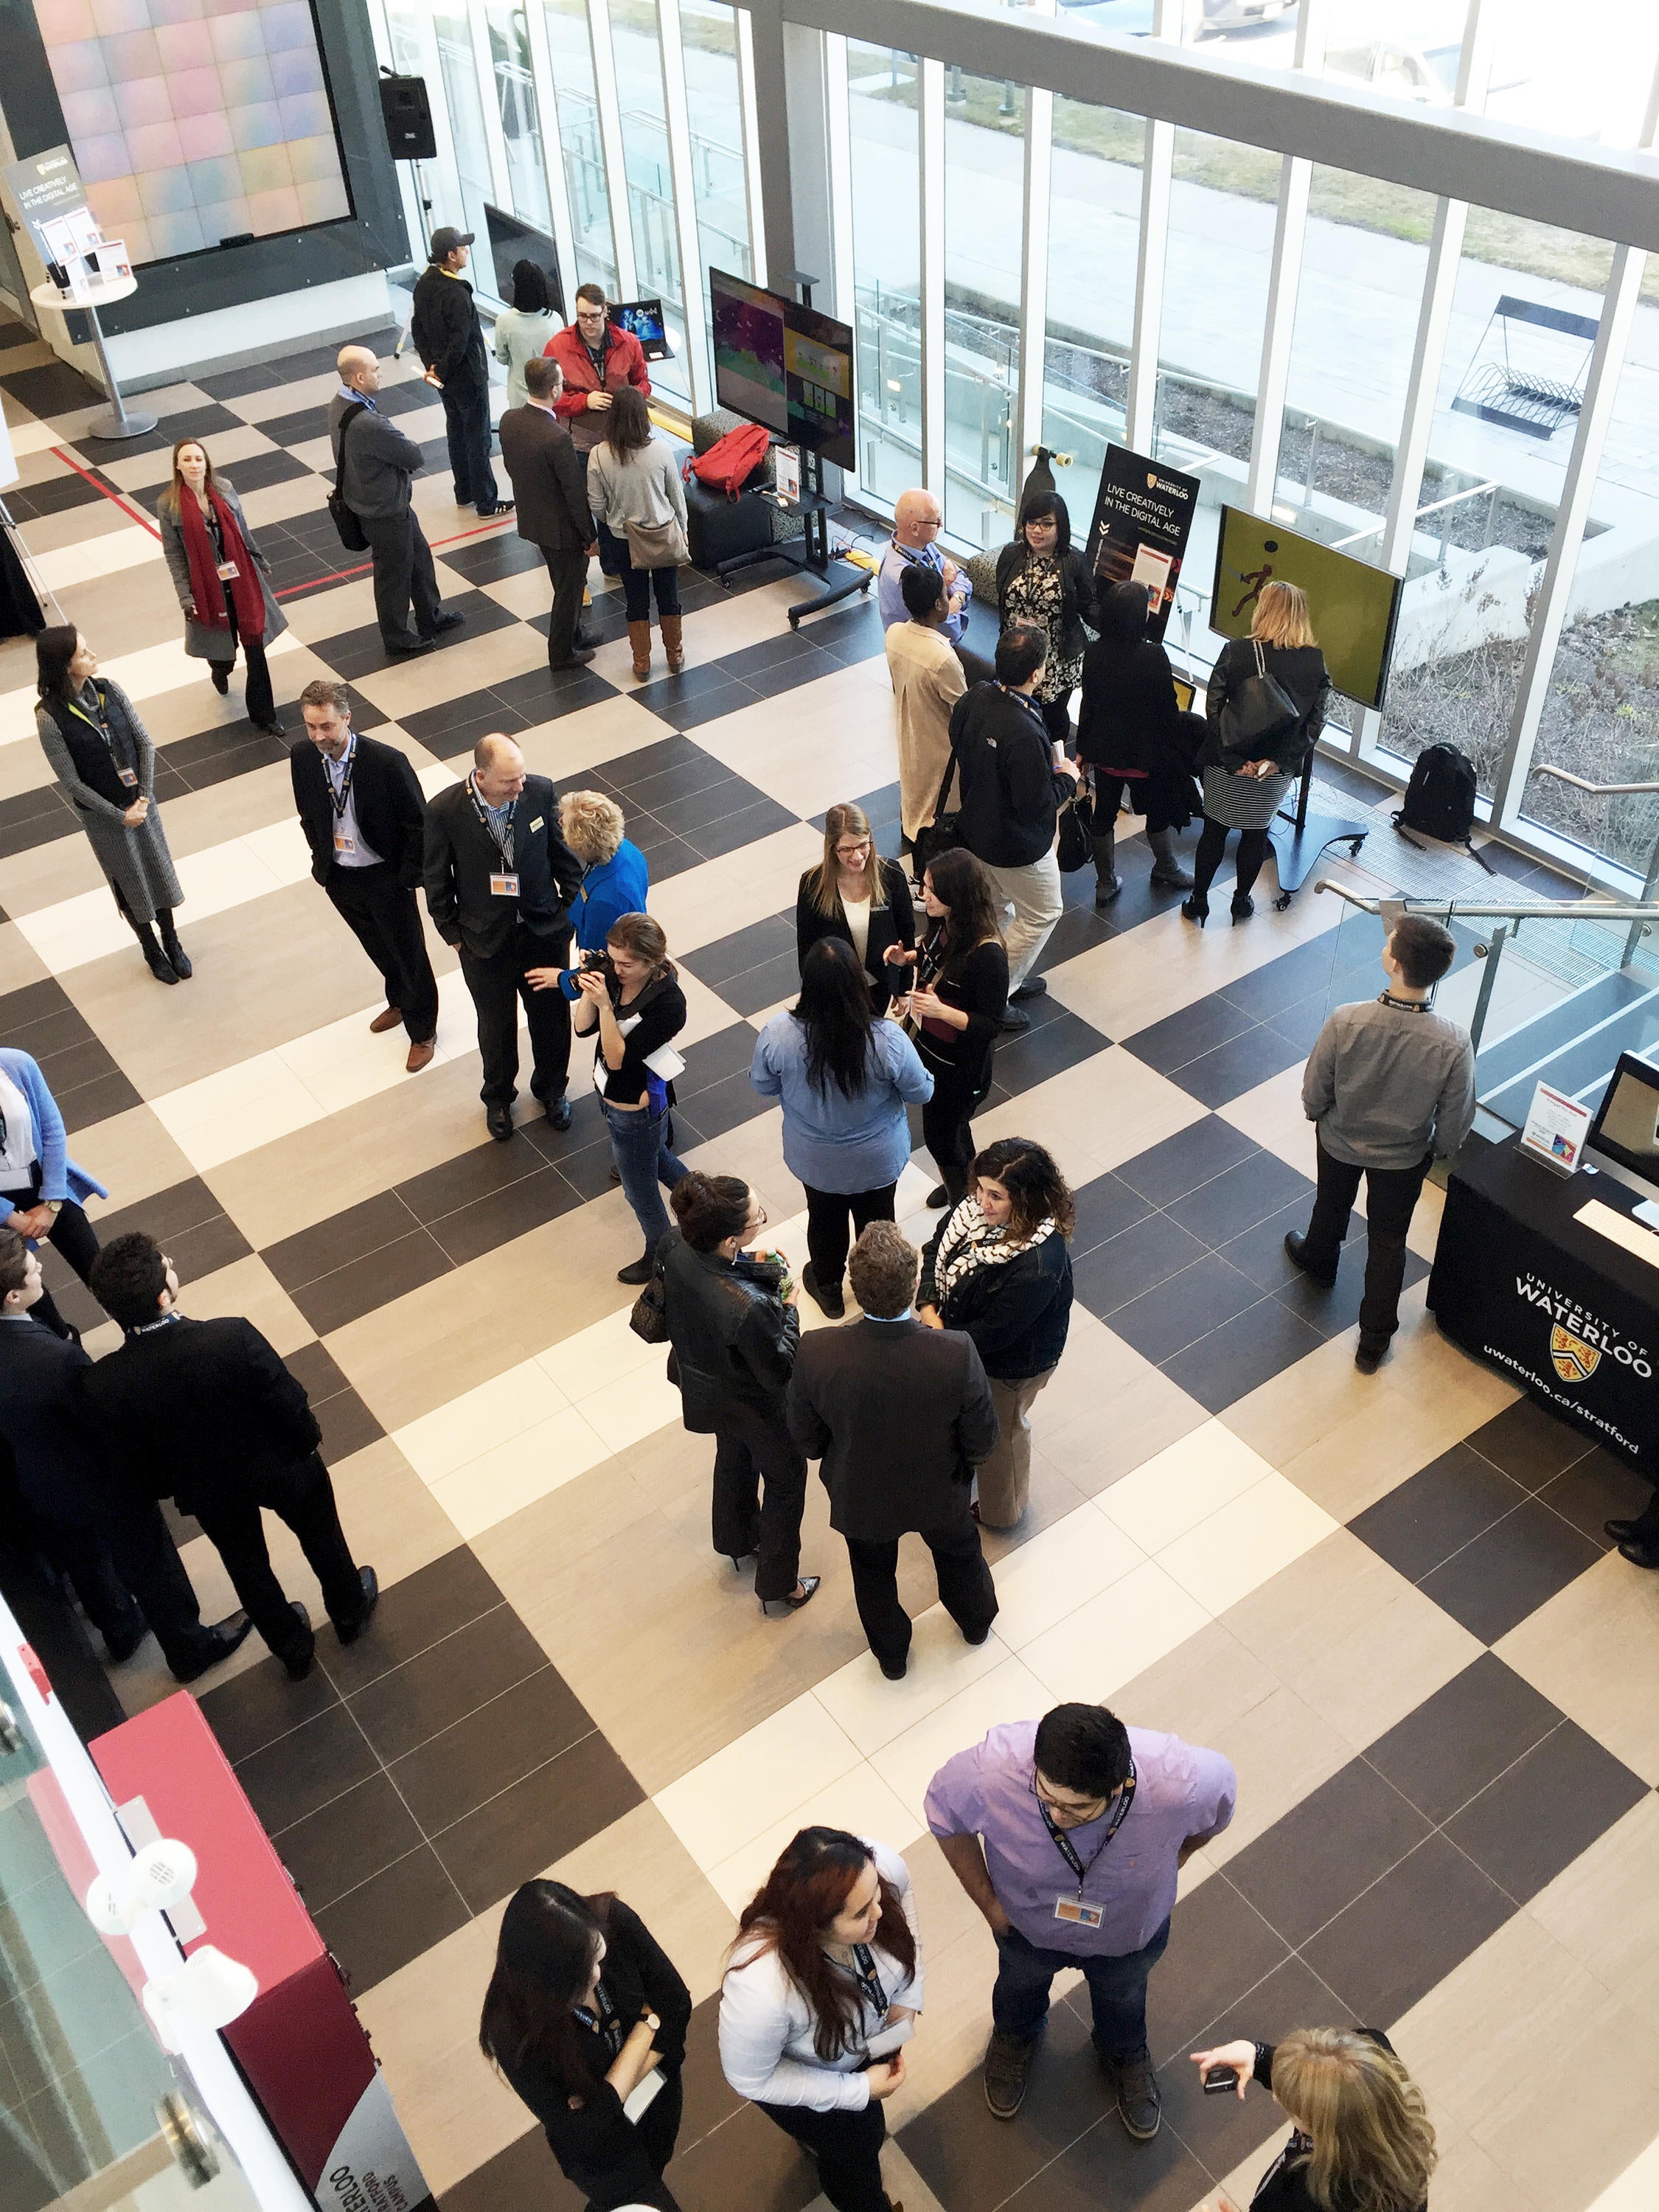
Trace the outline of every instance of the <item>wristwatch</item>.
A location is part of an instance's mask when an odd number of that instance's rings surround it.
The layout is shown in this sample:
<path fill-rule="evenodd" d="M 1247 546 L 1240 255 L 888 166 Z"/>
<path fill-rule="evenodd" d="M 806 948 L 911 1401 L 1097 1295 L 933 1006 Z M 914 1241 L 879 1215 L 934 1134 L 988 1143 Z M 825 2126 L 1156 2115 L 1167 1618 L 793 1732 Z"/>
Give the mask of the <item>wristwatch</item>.
<path fill-rule="evenodd" d="M 659 2017 L 654 2013 L 647 2009 L 641 2013 L 641 2019 L 642 2023 L 647 2025 L 653 2033 L 660 2030 L 661 2023 Z"/>

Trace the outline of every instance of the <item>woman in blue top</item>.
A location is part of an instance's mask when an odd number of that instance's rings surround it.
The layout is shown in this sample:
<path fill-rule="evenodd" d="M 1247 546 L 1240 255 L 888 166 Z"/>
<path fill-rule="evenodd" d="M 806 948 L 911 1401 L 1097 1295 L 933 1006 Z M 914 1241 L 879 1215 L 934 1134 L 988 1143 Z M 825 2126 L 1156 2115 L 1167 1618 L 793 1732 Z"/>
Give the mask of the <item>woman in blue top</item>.
<path fill-rule="evenodd" d="M 775 1015 L 757 1038 L 750 1082 L 762 1096 L 782 1099 L 784 1163 L 805 1188 L 810 1261 L 803 1271 L 802 1284 L 826 1316 L 836 1320 L 845 1312 L 842 1285 L 851 1235 L 875 1218 L 894 1219 L 895 1185 L 912 1151 L 905 1106 L 930 1099 L 933 1082 L 902 1028 L 875 1015 L 868 981 L 850 942 L 825 937 L 810 948 L 801 965 L 801 992 L 794 1009 Z"/>
<path fill-rule="evenodd" d="M 566 844 L 582 863 L 585 871 L 581 891 L 569 910 L 575 945 L 584 951 L 603 951 L 611 927 L 623 914 L 647 912 L 648 869 L 645 856 L 624 835 L 624 817 L 615 801 L 597 792 L 581 791 L 565 794 L 559 804 L 561 830 Z"/>
<path fill-rule="evenodd" d="M 0 1048 L 0 1225 L 9 1227 L 33 1246 L 49 1240 L 84 1283 L 100 1244 L 80 1202 L 90 1194 L 105 1199 L 108 1192 L 67 1156 L 64 1121 L 37 1062 L 21 1048 Z M 32 1315 L 64 1338 L 79 1340 L 48 1293 L 43 1293 Z"/>

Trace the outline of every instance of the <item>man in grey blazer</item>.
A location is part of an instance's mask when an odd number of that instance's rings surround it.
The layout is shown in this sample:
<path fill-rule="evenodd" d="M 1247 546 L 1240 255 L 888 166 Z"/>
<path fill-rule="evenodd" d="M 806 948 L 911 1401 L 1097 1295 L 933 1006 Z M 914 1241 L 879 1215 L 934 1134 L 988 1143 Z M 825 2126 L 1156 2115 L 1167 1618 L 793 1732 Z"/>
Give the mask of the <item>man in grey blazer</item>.
<path fill-rule="evenodd" d="M 464 616 L 442 609 L 431 552 L 411 504 L 411 476 L 423 466 L 422 452 L 374 404 L 381 382 L 379 360 L 369 348 L 348 344 L 337 357 L 341 386 L 328 404 L 328 428 L 337 467 L 344 444 L 342 495 L 369 539 L 377 617 L 387 653 L 408 656 L 430 651 L 439 634 L 462 623 Z M 412 596 L 416 630 L 408 628 Z"/>
<path fill-rule="evenodd" d="M 848 1276 L 864 1318 L 856 1323 L 805 1334 L 796 1355 L 787 1401 L 788 1426 L 801 1450 L 821 1462 L 820 1474 L 830 1496 L 831 1524 L 847 1540 L 859 1618 L 884 1676 L 896 1680 L 906 1674 L 912 1626 L 896 1592 L 899 1540 L 905 1532 L 919 1533 L 933 1557 L 939 1598 L 969 1644 L 984 1643 L 999 1607 L 969 1501 L 973 1468 L 990 1454 L 999 1434 L 998 1419 L 977 1349 L 965 1334 L 927 1328 L 914 1316 L 921 1256 L 892 1221 L 876 1221 L 863 1230 L 848 1260 Z"/>
<path fill-rule="evenodd" d="M 514 492 L 520 537 L 537 545 L 549 568 L 553 593 L 549 633 L 550 670 L 567 669 L 592 659 L 592 648 L 575 644 L 589 558 L 597 551 L 597 533 L 587 502 L 585 467 L 568 432 L 553 410 L 562 391 L 562 374 L 556 361 L 533 356 L 524 366 L 527 404 L 503 412 L 499 427 L 502 460 Z"/>

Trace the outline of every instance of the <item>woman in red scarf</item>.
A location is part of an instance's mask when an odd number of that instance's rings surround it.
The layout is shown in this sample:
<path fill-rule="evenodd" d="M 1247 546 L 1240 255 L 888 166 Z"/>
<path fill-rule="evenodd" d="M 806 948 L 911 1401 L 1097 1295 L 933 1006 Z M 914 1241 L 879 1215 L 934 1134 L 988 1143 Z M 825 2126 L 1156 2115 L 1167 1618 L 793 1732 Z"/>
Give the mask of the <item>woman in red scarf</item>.
<path fill-rule="evenodd" d="M 270 641 L 288 626 L 264 578 L 267 564 L 246 522 L 240 500 L 230 482 L 216 475 L 203 444 L 187 438 L 173 447 L 172 480 L 157 508 L 167 565 L 186 621 L 185 648 L 189 656 L 208 660 L 216 690 L 225 694 L 240 641 L 246 664 L 246 708 L 255 726 L 274 737 L 286 735 L 276 713 L 265 653 Z"/>

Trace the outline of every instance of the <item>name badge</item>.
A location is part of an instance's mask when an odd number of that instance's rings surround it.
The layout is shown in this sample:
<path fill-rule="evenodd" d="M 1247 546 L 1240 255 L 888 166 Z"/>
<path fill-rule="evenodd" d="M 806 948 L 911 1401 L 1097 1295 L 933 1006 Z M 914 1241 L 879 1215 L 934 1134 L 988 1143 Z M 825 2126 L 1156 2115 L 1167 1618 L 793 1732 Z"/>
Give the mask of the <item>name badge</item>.
<path fill-rule="evenodd" d="M 228 582 L 237 580 L 240 575 L 240 568 L 234 562 L 227 561 L 218 565 L 216 573 L 220 580 Z"/>
<path fill-rule="evenodd" d="M 125 788 L 137 788 L 137 781 L 136 772 L 130 769 L 119 768 L 117 772 L 119 781 Z"/>
<path fill-rule="evenodd" d="M 532 832 L 539 831 L 544 826 L 544 817 L 538 817 L 531 822 L 530 826 Z"/>
<path fill-rule="evenodd" d="M 489 885 L 491 895 L 499 896 L 517 897 L 520 892 L 520 876 L 515 872 L 498 872 L 490 874 Z"/>
<path fill-rule="evenodd" d="M 1057 1920 L 1091 1929 L 1100 1928 L 1103 1919 L 1103 1906 L 1088 1904 L 1072 1897 L 1061 1897 L 1056 1899 L 1054 1916 Z"/>
<path fill-rule="evenodd" d="M 340 833 L 336 833 L 333 838 L 333 848 L 337 854 L 345 855 L 356 855 L 356 842 L 352 837 Z"/>

